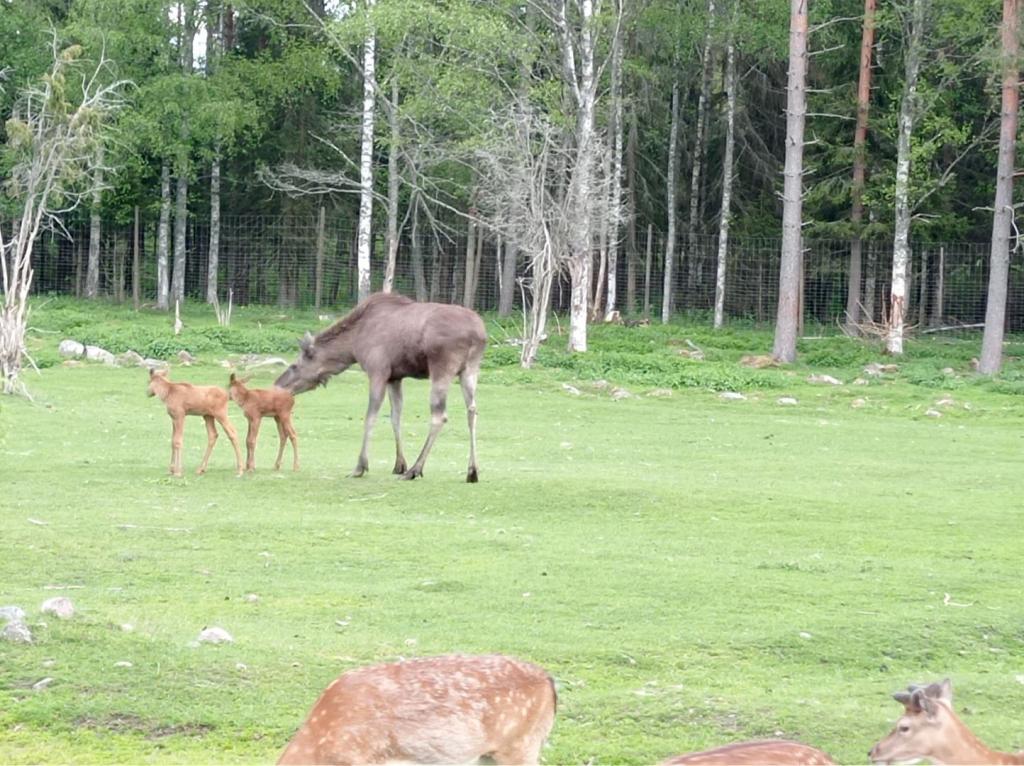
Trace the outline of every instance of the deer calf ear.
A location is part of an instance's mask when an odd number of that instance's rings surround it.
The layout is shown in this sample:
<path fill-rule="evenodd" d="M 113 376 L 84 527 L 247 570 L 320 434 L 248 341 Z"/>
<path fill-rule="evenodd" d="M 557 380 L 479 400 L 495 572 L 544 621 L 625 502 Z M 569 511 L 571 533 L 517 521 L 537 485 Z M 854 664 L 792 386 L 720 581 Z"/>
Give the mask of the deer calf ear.
<path fill-rule="evenodd" d="M 234 372 L 231 372 L 229 378 L 229 383 L 235 383 L 236 381 L 236 376 Z"/>
<path fill-rule="evenodd" d="M 309 350 L 312 346 L 314 342 L 314 337 L 310 331 L 306 331 L 305 335 L 300 339 L 299 344 L 300 348 L 304 350 Z"/>

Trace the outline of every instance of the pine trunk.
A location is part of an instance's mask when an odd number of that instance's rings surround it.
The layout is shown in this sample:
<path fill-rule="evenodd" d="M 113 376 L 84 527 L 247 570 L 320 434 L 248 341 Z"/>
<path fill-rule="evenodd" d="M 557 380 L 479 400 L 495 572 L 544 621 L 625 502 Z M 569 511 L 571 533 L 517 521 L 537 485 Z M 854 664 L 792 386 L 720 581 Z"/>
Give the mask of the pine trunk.
<path fill-rule="evenodd" d="M 845 324 L 848 332 L 856 334 L 861 315 L 862 247 L 861 227 L 863 216 L 863 192 L 865 184 L 866 158 L 866 141 L 870 102 L 871 72 L 872 51 L 874 38 L 876 0 L 865 0 L 857 98 L 857 116 L 854 140 L 851 222 L 854 228 L 854 235 L 851 239 Z"/>
<path fill-rule="evenodd" d="M 781 363 L 793 363 L 796 358 L 796 343 L 799 324 L 800 289 L 802 267 L 802 188 L 803 158 L 806 100 L 808 15 L 807 0 L 791 0 L 790 45 L 787 93 L 787 123 L 783 199 L 783 227 L 779 282 L 779 294 L 773 352 L 773 357 Z"/>

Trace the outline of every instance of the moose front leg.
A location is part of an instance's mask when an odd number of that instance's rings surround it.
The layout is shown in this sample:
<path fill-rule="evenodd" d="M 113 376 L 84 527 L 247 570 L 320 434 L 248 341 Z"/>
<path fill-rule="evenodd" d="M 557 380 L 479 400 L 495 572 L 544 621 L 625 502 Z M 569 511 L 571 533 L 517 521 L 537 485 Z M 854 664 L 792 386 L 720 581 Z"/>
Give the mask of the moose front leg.
<path fill-rule="evenodd" d="M 361 450 L 356 467 L 349 476 L 355 478 L 362 477 L 368 469 L 368 449 L 371 436 L 384 396 L 387 381 L 379 378 L 371 378 L 369 389 L 369 402 L 364 424 L 364 432 Z"/>
<path fill-rule="evenodd" d="M 403 403 L 403 396 L 401 384 L 401 379 L 388 383 L 391 408 L 390 417 L 396 445 L 396 460 L 393 470 L 393 474 L 403 474 L 407 469 L 407 464 L 403 452 L 401 437 L 401 419 Z"/>

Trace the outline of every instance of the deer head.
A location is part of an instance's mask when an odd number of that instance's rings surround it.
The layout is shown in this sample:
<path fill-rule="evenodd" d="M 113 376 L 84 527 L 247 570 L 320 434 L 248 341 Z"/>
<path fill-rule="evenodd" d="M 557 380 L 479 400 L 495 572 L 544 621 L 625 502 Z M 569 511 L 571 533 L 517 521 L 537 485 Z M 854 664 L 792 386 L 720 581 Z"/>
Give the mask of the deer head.
<path fill-rule="evenodd" d="M 943 758 L 951 731 L 957 729 L 955 715 L 952 711 L 952 686 L 949 678 L 939 683 L 925 685 L 911 685 L 908 690 L 894 693 L 893 698 L 904 705 L 905 710 L 890 733 L 869 751 L 869 757 L 873 763 L 894 764 L 912 764 L 927 759 L 940 763 L 947 762 Z"/>

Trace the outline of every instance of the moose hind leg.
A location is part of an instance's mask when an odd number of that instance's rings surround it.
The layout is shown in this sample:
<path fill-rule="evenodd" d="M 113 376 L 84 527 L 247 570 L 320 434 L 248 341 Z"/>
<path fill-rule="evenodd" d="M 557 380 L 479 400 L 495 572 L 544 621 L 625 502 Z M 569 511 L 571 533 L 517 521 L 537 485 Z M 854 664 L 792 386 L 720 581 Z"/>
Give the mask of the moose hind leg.
<path fill-rule="evenodd" d="M 393 470 L 393 474 L 402 474 L 406 472 L 407 466 L 402 447 L 401 434 L 401 419 L 403 404 L 403 395 L 401 381 L 397 380 L 388 384 L 391 407 L 390 418 L 395 439 L 396 449 L 396 460 Z"/>
<path fill-rule="evenodd" d="M 246 461 L 245 470 L 250 473 L 255 472 L 255 455 L 261 423 L 261 419 L 258 415 L 249 419 L 246 440 Z"/>
<path fill-rule="evenodd" d="M 478 479 L 477 451 L 476 438 L 477 409 L 475 395 L 478 373 L 466 371 L 460 377 L 460 381 L 466 406 L 470 441 L 470 448 L 469 463 L 466 480 L 469 483 L 476 483 Z"/>
<path fill-rule="evenodd" d="M 242 462 L 237 433 L 233 425 L 225 413 L 216 415 L 216 418 L 225 432 L 233 448 L 236 460 L 236 476 L 242 476 L 243 472 Z"/>
<path fill-rule="evenodd" d="M 431 425 L 427 439 L 417 459 L 411 468 L 402 475 L 402 479 L 409 480 L 422 476 L 423 467 L 426 460 L 438 435 L 447 421 L 446 408 L 447 393 L 452 377 L 432 381 L 430 400 L 431 416 Z"/>
<path fill-rule="evenodd" d="M 209 458 L 211 454 L 218 437 L 213 416 L 207 415 L 203 415 L 208 436 L 208 442 L 206 450 L 202 460 L 196 471 L 197 475 L 202 475 L 206 471 Z"/>

